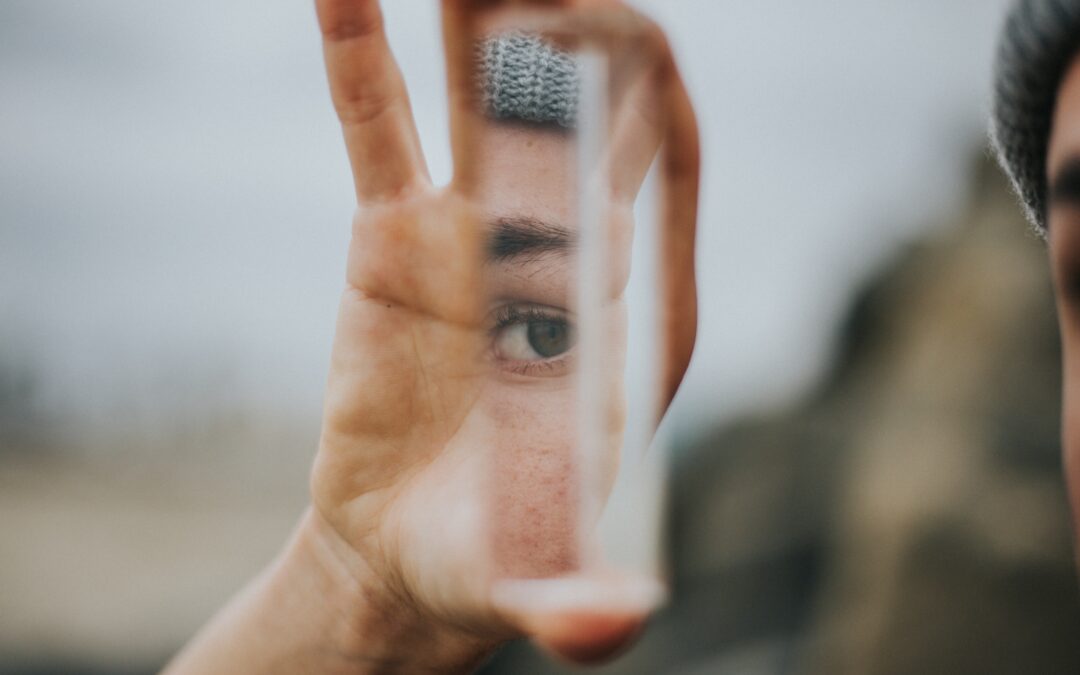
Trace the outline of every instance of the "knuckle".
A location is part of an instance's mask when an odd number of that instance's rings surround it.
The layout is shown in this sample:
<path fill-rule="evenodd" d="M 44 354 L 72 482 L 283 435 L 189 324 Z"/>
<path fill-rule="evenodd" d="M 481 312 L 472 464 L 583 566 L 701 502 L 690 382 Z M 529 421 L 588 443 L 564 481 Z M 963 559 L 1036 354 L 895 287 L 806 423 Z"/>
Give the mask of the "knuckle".
<path fill-rule="evenodd" d="M 334 98 L 334 106 L 338 117 L 342 124 L 348 126 L 355 126 L 368 124 L 394 109 L 402 101 L 402 95 L 397 86 L 373 84 L 359 89 L 348 94 L 340 94 Z"/>

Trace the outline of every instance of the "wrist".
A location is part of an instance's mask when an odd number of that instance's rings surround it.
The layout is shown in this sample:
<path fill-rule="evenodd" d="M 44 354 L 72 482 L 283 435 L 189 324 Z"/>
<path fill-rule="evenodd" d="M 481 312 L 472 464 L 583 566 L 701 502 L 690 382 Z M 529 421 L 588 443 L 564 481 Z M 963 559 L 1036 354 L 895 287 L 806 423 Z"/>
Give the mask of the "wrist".
<path fill-rule="evenodd" d="M 472 672 L 497 646 L 498 640 L 466 631 L 429 617 L 405 598 L 393 592 L 388 585 L 315 509 L 309 509 L 269 578 L 270 595 L 286 601 L 305 615 L 306 629 L 321 642 L 319 651 L 334 661 L 331 672 L 363 673 L 368 672 Z"/>

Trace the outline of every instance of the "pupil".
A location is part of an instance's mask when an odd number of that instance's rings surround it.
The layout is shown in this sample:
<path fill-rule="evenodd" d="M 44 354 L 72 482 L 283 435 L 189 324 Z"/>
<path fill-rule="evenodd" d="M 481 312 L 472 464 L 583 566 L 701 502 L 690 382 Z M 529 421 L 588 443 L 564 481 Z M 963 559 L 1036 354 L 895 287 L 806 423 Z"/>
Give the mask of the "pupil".
<path fill-rule="evenodd" d="M 528 322 L 527 336 L 530 347 L 544 358 L 550 358 L 563 353 L 569 349 L 570 337 L 569 326 L 564 322 L 558 321 L 543 320 Z"/>

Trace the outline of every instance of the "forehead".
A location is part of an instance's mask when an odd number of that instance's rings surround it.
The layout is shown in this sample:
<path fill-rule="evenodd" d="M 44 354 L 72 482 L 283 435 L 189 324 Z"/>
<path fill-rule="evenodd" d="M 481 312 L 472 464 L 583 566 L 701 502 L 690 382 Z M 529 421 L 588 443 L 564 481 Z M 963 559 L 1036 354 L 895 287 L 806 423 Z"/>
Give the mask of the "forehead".
<path fill-rule="evenodd" d="M 559 229 L 570 235 L 567 245 L 546 250 L 550 255 L 526 255 L 497 261 L 493 271 L 499 274 L 502 282 L 523 284 L 519 291 L 534 291 L 538 286 L 558 282 L 562 293 L 568 293 L 576 274 L 574 260 L 576 231 L 578 227 L 578 195 L 576 135 L 565 130 L 497 122 L 483 124 L 476 137 L 477 198 L 490 223 L 534 221 L 542 228 Z M 610 293 L 613 297 L 621 295 L 629 278 L 633 222 L 631 205 L 609 203 L 609 219 L 604 228 L 609 254 Z"/>
<path fill-rule="evenodd" d="M 475 159 L 477 163 L 478 197 L 484 210 L 490 213 L 526 216 L 572 228 L 575 217 L 575 196 L 577 188 L 574 135 L 566 131 L 508 123 L 483 124 L 476 138 Z"/>

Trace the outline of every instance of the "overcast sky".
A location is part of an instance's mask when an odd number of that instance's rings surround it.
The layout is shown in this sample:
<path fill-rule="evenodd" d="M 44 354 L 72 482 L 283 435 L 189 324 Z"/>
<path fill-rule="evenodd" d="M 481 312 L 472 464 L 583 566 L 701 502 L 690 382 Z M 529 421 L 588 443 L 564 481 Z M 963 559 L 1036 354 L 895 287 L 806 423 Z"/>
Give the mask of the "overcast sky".
<path fill-rule="evenodd" d="M 40 406 L 74 419 L 114 424 L 117 412 L 144 424 L 222 406 L 318 415 L 353 203 L 347 164 L 327 95 L 313 10 L 308 0 L 192 0 L 174 4 L 133 0 L 5 0 L 0 10 L 0 360 L 33 370 Z M 888 255 L 960 204 L 972 156 L 984 138 L 991 55 L 1004 0 L 755 0 L 642 0 L 638 3 L 668 28 L 701 120 L 705 160 L 698 255 L 701 319 L 697 354 L 679 402 L 679 420 L 714 419 L 788 400 L 820 374 L 840 317 L 856 286 Z M 435 0 L 392 0 L 386 9 L 392 43 L 406 74 L 433 173 L 443 179 L 449 170 L 438 22 Z"/>

